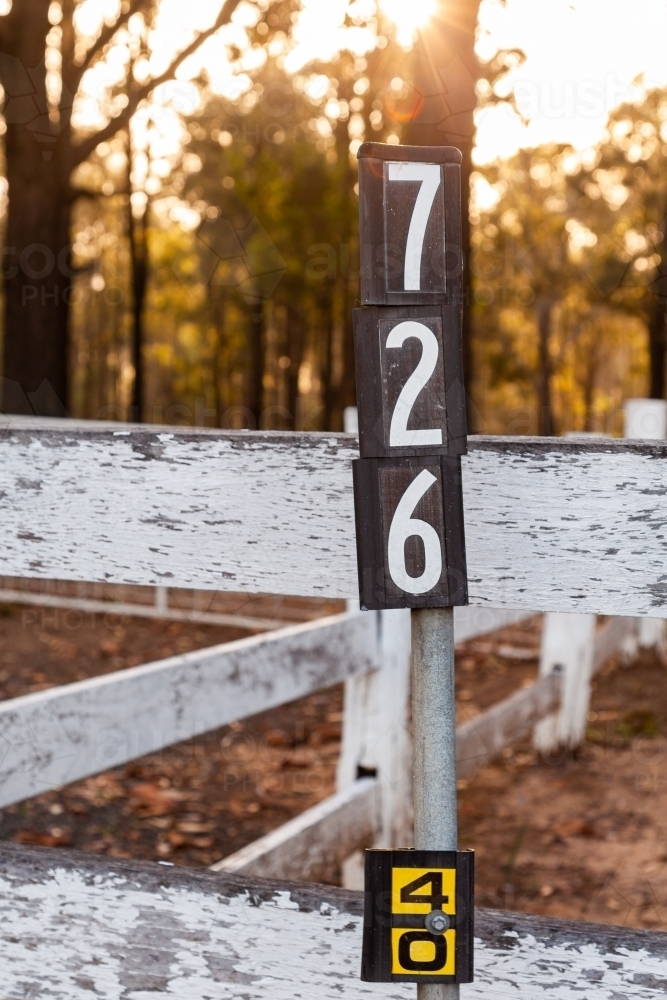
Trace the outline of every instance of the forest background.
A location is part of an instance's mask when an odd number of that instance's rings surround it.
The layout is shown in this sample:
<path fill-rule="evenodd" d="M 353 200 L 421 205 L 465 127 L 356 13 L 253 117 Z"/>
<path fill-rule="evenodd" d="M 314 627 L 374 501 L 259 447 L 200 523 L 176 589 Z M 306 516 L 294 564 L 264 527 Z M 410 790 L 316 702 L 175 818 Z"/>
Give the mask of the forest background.
<path fill-rule="evenodd" d="M 340 430 L 344 408 L 355 403 L 351 321 L 358 290 L 358 209 L 355 155 L 362 141 L 453 143 L 464 150 L 464 193 L 470 200 L 466 245 L 466 368 L 471 430 L 484 433 L 549 434 L 578 430 L 621 434 L 623 398 L 665 395 L 665 312 L 667 305 L 667 171 L 667 90 L 637 82 L 632 99 L 612 109 L 602 139 L 584 151 L 552 142 L 480 166 L 473 163 L 475 121 L 487 106 L 505 102 L 521 113 L 507 78 L 523 58 L 520 50 L 483 51 L 475 34 L 480 0 L 339 0 L 324 0 L 337 19 L 328 58 L 310 58 L 304 41 L 310 17 L 325 17 L 323 4 L 293 0 L 230 0 L 215 5 L 210 28 L 192 32 L 187 24 L 163 66 L 154 46 L 169 1 L 16 0 L 0 12 L 0 78 L 4 91 L 5 148 L 3 278 L 3 408 L 7 411 L 217 427 Z M 51 203 L 66 206 L 47 237 L 34 236 Z M 215 39 L 218 58 L 192 62 Z M 28 23 L 32 49 L 24 51 Z"/>

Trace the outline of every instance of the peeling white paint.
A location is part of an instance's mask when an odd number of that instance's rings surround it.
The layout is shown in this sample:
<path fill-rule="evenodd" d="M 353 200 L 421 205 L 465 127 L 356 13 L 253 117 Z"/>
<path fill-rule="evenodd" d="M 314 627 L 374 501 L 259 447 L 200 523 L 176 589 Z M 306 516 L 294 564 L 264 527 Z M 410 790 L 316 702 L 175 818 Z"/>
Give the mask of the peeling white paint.
<path fill-rule="evenodd" d="M 136 880 L 109 873 L 97 878 L 66 868 L 51 868 L 39 881 L 8 875 L 6 864 L 0 883 L 0 995 L 13 998 L 33 996 L 45 1000 L 234 1000 L 359 1000 L 372 997 L 399 1000 L 414 1000 L 414 986 L 365 984 L 358 981 L 362 919 L 329 904 L 305 913 L 289 891 L 278 890 L 272 900 L 260 902 L 247 892 L 234 895 L 167 885 L 152 892 L 137 886 Z M 619 1000 L 627 998 L 649 1000 L 667 993 L 667 963 L 660 935 L 649 936 L 661 944 L 654 953 L 647 948 L 617 947 L 612 953 L 586 939 L 586 924 L 578 924 L 569 940 L 554 944 L 531 933 L 503 935 L 494 946 L 479 938 L 476 945 L 476 983 L 462 987 L 463 1000 Z"/>
<path fill-rule="evenodd" d="M 170 658 L 164 660 L 0 702 L 0 807 L 132 760 L 178 742 L 333 685 L 360 671 L 364 673 L 377 667 L 377 629 L 374 615 L 357 613 L 337 615 Z"/>
<path fill-rule="evenodd" d="M 0 423 L 0 539 L 5 573 L 18 576 L 354 598 L 357 592 L 351 465 L 358 453 L 355 440 L 344 435 L 214 432 L 138 427 L 118 429 L 118 425 L 13 418 Z M 667 615 L 667 582 L 663 570 L 667 557 L 667 444 L 660 442 L 507 438 L 472 438 L 462 465 L 471 603 L 486 607 L 634 615 Z"/>
<path fill-rule="evenodd" d="M 624 949 L 607 955 L 597 946 L 574 938 L 571 944 L 549 945 L 530 935 L 514 938 L 515 946 L 508 950 L 487 947 L 476 941 L 476 983 L 462 988 L 464 998 L 513 998 L 529 1000 L 538 997 L 548 1000 L 620 1000 L 627 998 L 655 998 L 667 994 L 667 962 L 664 956 L 654 956 L 645 950 L 632 951 Z M 657 987 L 642 985 L 642 976 L 644 984 L 650 976 L 660 983 Z M 586 923 L 578 924 L 582 938 L 585 934 Z"/>
<path fill-rule="evenodd" d="M 0 537 L 4 572 L 9 575 L 94 580 L 285 594 L 353 593 L 356 582 L 350 461 L 358 454 L 351 438 L 317 435 L 168 432 L 134 427 L 127 436 L 118 437 L 113 425 L 11 420 L 0 441 Z M 39 488 L 25 489 L 27 481 L 39 483 Z"/>

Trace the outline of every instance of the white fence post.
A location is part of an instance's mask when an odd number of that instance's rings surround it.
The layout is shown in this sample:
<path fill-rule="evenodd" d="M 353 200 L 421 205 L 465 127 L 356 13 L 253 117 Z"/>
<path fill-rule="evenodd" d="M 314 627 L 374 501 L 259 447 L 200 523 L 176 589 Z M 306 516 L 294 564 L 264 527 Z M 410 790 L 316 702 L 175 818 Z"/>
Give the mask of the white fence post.
<path fill-rule="evenodd" d="M 647 618 L 639 618 L 638 625 L 637 641 L 640 648 L 654 648 L 660 656 L 664 655 L 665 624 L 663 619 Z"/>
<path fill-rule="evenodd" d="M 168 591 L 166 586 L 155 586 L 155 608 L 158 613 L 165 614 L 168 610 Z"/>
<path fill-rule="evenodd" d="M 642 398 L 633 398 L 624 401 L 624 438 L 629 439 L 664 440 L 667 436 L 667 401 L 663 400 Z"/>
<path fill-rule="evenodd" d="M 624 435 L 626 439 L 664 440 L 667 436 L 667 400 L 637 398 L 624 400 Z M 665 632 L 663 619 L 641 618 L 639 622 L 637 641 L 640 648 L 655 648 L 659 655 L 663 656 Z"/>
<path fill-rule="evenodd" d="M 533 741 L 537 750 L 547 753 L 565 746 L 575 748 L 584 738 L 590 701 L 591 681 L 593 671 L 596 616 L 553 612 L 545 615 L 542 638 L 539 675 L 544 676 L 551 674 L 555 668 L 560 667 L 562 674 L 562 692 L 560 709 L 537 724 L 534 730 Z"/>
<path fill-rule="evenodd" d="M 408 725 L 408 711 L 410 680 L 410 623 L 409 610 L 377 612 L 380 669 L 366 675 L 349 678 L 345 683 L 344 715 L 341 751 L 337 774 L 337 790 L 342 792 L 361 776 L 376 774 L 380 787 L 380 832 L 373 847 L 410 846 L 412 841 L 411 743 Z M 343 885 L 347 888 L 363 888 L 363 860 L 361 852 L 356 852 L 343 863 Z M 356 608 L 357 602 L 350 601 L 350 605 Z"/>

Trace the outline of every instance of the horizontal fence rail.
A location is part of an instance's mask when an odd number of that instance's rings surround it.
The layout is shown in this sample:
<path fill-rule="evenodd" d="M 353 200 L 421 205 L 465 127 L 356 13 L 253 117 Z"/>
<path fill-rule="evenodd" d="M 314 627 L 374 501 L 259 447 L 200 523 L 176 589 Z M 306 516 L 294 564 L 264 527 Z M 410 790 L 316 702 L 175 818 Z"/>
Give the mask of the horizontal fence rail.
<path fill-rule="evenodd" d="M 37 997 L 58 1000 L 123 1000 L 134 998 L 198 1000 L 242 997 L 246 1000 L 377 1000 L 378 996 L 414 1000 L 414 986 L 397 983 L 386 990 L 359 981 L 363 895 L 326 886 L 269 880 L 83 854 L 2 844 L 0 850 L 0 997 Z M 480 909 L 476 910 L 475 982 L 465 987 L 465 1000 L 611 1000 L 652 1000 L 664 997 L 667 944 L 664 933 Z"/>
<path fill-rule="evenodd" d="M 5 701 L 0 703 L 0 808 L 124 763 L 173 744 L 334 685 L 358 673 L 366 673 L 377 668 L 377 624 L 375 614 L 344 614 L 284 628 L 264 636 L 255 636 Z"/>
<path fill-rule="evenodd" d="M 357 593 L 351 462 L 358 454 L 356 440 L 348 435 L 228 432 L 4 417 L 0 426 L 0 535 L 5 573 L 26 576 L 313 596 L 350 597 Z M 462 465 L 471 604 L 499 608 L 667 616 L 665 497 L 667 493 L 667 443 L 590 439 L 472 438 Z"/>
<path fill-rule="evenodd" d="M 366 778 L 356 782 L 268 834 L 212 866 L 212 870 L 242 873 L 258 876 L 321 880 L 330 878 L 351 853 L 369 846 L 381 804 L 377 798 L 381 791 L 378 780 Z M 517 691 L 457 728 L 457 778 L 468 779 L 503 750 L 530 736 L 536 724 L 561 708 L 565 673 L 554 669 L 551 674 L 537 679 L 531 686 Z M 624 644 L 637 633 L 637 619 L 619 618 L 607 622 L 597 631 L 593 651 L 593 673 L 598 672 L 609 658 L 623 649 Z M 488 621 L 478 621 L 479 633 L 469 621 L 467 638 L 485 632 Z M 501 618 L 497 626 L 506 624 Z"/>
<path fill-rule="evenodd" d="M 367 674 L 379 668 L 378 622 L 376 614 L 346 613 L 286 627 L 264 636 L 227 643 L 0 702 L 0 808 L 107 769 L 356 676 Z M 455 629 L 464 640 L 518 620 L 526 615 L 487 609 L 458 608 Z M 366 846 L 366 825 L 356 824 L 355 847 Z M 344 858 L 346 839 L 337 837 L 336 858 Z M 363 808 L 353 799 L 348 804 L 345 792 L 342 799 L 346 812 Z M 520 691 L 520 698 L 532 702 L 538 697 L 539 681 L 534 695 Z M 320 824 L 319 814 L 304 820 L 304 837 L 311 821 Z"/>
<path fill-rule="evenodd" d="M 529 735 L 536 723 L 559 707 L 561 700 L 561 679 L 558 672 L 538 680 L 529 688 L 521 689 L 484 712 L 479 716 L 457 729 L 457 777 L 461 779 L 470 777 L 481 767 L 504 749 Z"/>
<path fill-rule="evenodd" d="M 212 866 L 210 870 L 275 878 L 298 878 L 309 881 L 333 880 L 342 861 L 356 850 L 371 846 L 379 829 L 380 802 L 378 781 L 373 778 L 360 778 L 347 789 L 329 797 L 276 829 Z"/>
<path fill-rule="evenodd" d="M 155 662 L 0 702 L 0 808 L 125 763 L 192 737 L 379 668 L 377 619 L 374 613 L 344 613 Z M 557 709 L 560 702 L 561 678 L 554 673 L 501 701 L 458 730 L 458 775 L 466 778 L 503 749 L 526 736 L 535 723 Z M 594 650 L 595 672 L 637 631 L 636 619 L 621 618 L 608 621 L 596 635 Z M 486 632 L 493 616 L 487 609 L 474 632 L 471 619 L 466 624 L 466 638 Z M 497 627 L 506 624 L 505 615 L 498 616 Z M 365 833 L 357 846 L 365 846 Z"/>
<path fill-rule="evenodd" d="M 125 616 L 186 622 L 208 625 L 217 625 L 245 629 L 251 631 L 270 631 L 281 627 L 285 624 L 285 620 L 254 617 L 249 615 L 229 614 L 162 607 L 154 605 L 55 595 L 4 588 L 0 590 L 0 603 L 18 604 L 67 610 L 72 610 L 90 614 L 99 614 L 111 616 Z"/>

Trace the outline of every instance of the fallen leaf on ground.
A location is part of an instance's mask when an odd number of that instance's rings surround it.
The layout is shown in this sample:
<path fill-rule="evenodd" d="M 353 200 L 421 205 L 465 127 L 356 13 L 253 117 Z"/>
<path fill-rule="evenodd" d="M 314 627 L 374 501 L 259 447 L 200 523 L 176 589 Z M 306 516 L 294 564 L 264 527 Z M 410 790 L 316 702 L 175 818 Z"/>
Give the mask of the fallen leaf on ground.
<path fill-rule="evenodd" d="M 103 656 L 111 656 L 120 652 L 121 647 L 119 642 L 112 640 L 105 640 L 100 643 L 100 651 Z"/>
<path fill-rule="evenodd" d="M 593 825 L 589 822 L 579 819 L 554 825 L 552 828 L 553 833 L 559 837 L 568 837 L 575 836 L 592 837 L 596 837 L 596 831 Z"/>
<path fill-rule="evenodd" d="M 212 847 L 214 842 L 212 837 L 195 837 L 192 841 L 193 846 L 202 849 L 208 848 Z"/>
<path fill-rule="evenodd" d="M 24 830 L 19 832 L 14 838 L 17 843 L 29 845 L 49 847 L 64 846 L 68 846 L 71 842 L 72 835 L 71 831 L 63 829 L 55 829 L 50 832 L 42 832 L 30 830 Z"/>
<path fill-rule="evenodd" d="M 177 828 L 180 833 L 189 834 L 200 834 L 211 833 L 214 824 L 202 822 L 189 822 L 180 822 L 177 824 Z"/>
<path fill-rule="evenodd" d="M 155 784 L 146 782 L 135 785 L 132 789 L 132 803 L 136 805 L 143 816 L 163 816 L 175 811 L 178 802 L 183 800 L 187 796 L 172 789 L 164 789 Z"/>

